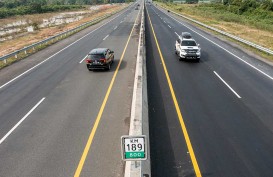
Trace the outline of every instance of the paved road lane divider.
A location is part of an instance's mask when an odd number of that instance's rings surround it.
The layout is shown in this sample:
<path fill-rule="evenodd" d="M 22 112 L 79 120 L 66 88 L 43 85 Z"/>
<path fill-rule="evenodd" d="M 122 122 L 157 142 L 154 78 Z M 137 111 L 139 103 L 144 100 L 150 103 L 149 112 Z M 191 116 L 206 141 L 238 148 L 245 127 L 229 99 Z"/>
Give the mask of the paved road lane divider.
<path fill-rule="evenodd" d="M 126 161 L 124 177 L 151 177 L 150 161 L 149 134 L 148 111 L 147 83 L 146 66 L 146 55 L 145 42 L 144 9 L 144 5 L 142 5 L 141 12 L 141 20 L 139 38 L 139 42 L 137 58 L 135 74 L 134 83 L 134 87 L 131 111 L 130 127 L 129 134 L 130 136 L 134 136 L 145 135 L 148 146 L 147 151 L 147 159 L 142 161 Z"/>

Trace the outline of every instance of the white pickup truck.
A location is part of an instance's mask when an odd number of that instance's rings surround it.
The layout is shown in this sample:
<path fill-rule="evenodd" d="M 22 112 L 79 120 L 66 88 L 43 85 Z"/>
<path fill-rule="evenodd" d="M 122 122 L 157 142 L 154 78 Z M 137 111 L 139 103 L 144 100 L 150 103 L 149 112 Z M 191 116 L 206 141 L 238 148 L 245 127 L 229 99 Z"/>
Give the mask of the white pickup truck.
<path fill-rule="evenodd" d="M 200 60 L 201 54 L 201 50 L 200 45 L 196 43 L 196 42 L 192 37 L 190 33 L 186 32 L 182 32 L 182 33 L 181 37 L 179 34 L 178 38 L 175 43 L 175 52 L 179 57 L 179 59 L 180 61 L 185 59 L 196 60 L 198 63 Z"/>

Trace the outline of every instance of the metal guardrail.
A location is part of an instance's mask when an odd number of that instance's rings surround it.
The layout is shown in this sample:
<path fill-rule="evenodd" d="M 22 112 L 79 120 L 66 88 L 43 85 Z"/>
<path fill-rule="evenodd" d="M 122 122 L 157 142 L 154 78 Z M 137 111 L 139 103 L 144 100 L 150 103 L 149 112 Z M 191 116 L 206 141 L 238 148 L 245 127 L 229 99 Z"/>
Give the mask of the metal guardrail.
<path fill-rule="evenodd" d="M 220 30 L 213 27 L 207 25 L 196 20 L 190 18 L 186 16 L 180 14 L 173 11 L 171 11 L 171 10 L 161 6 L 164 9 L 169 11 L 174 14 L 184 18 L 195 23 L 200 25 L 209 29 L 217 32 L 221 34 L 229 37 L 240 42 L 250 46 L 261 51 L 265 52 L 265 53 L 273 55 L 273 51 L 267 48 L 261 46 L 252 42 L 246 40 L 236 36 Z"/>
<path fill-rule="evenodd" d="M 26 56 L 28 50 L 33 49 L 34 52 L 35 50 L 35 48 L 44 44 L 46 44 L 51 41 L 52 42 L 54 42 L 54 40 L 58 41 L 60 39 L 73 34 L 82 30 L 100 21 L 121 11 L 125 9 L 126 7 L 119 10 L 117 11 L 100 17 L 90 21 L 82 24 L 76 27 L 69 30 L 63 32 L 54 36 L 47 38 L 43 40 L 30 45 L 23 48 L 15 51 L 4 56 L 0 57 L 0 61 L 2 61 L 7 64 L 7 60 L 10 58 L 15 57 L 17 60 L 19 54 L 23 52 L 24 52 Z"/>

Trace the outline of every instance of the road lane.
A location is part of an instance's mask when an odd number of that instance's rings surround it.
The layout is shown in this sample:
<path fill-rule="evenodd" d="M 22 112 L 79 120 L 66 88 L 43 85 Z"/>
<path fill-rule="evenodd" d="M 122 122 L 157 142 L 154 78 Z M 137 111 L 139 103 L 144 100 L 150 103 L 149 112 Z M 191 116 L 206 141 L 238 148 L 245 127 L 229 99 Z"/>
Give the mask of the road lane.
<path fill-rule="evenodd" d="M 0 135 L 1 135 L 13 126 L 19 120 L 17 119 L 13 121 L 12 118 L 21 115 L 21 117 L 40 99 L 46 95 L 48 91 L 55 87 L 55 84 L 62 80 L 71 69 L 77 64 L 78 60 L 84 57 L 90 50 L 90 49 L 94 48 L 101 43 L 105 33 L 109 33 L 112 31 L 111 26 L 121 20 L 122 16 L 117 16 L 114 20 L 95 31 L 91 31 L 92 33 L 70 47 L 63 51 L 64 46 L 60 47 L 61 48 L 53 53 L 46 51 L 49 53 L 47 57 L 44 56 L 44 51 L 41 51 L 42 55 L 45 59 L 50 57 L 51 59 L 34 69 L 29 72 L 15 81 L 6 86 L 0 90 L 1 104 L 2 105 L 0 112 L 1 117 L 0 122 Z M 9 80 L 5 79 L 7 78 L 13 79 L 9 75 L 5 75 L 5 69 L 2 73 L 1 69 L 1 86 Z M 27 58 L 27 60 L 21 62 L 27 62 L 31 65 L 31 64 L 35 62 L 33 58 L 40 58 L 39 53 L 30 56 L 30 63 Z M 75 42 L 68 38 L 69 44 Z M 130 11 L 125 11 L 123 15 L 130 13 Z M 102 25 L 101 23 L 100 26 L 91 29 L 96 29 Z M 71 48 L 75 46 L 76 50 Z M 87 33 L 83 33 L 82 36 L 83 36 Z M 81 37 L 75 36 L 79 39 Z M 37 89 L 40 92 L 36 92 Z M 59 47 L 57 42 L 57 47 Z M 34 94 L 38 94 L 37 96 Z M 19 93 L 21 94 L 14 94 Z"/>
<path fill-rule="evenodd" d="M 272 121 L 273 110 L 271 109 L 273 105 L 271 91 L 273 87 L 271 80 L 247 65 L 232 55 L 182 25 L 188 23 L 179 18 L 182 24 L 177 22 L 152 6 L 147 6 L 148 11 L 151 18 L 168 71 L 189 133 L 200 169 L 203 176 L 272 176 L 273 172 L 271 168 L 273 161 L 270 157 L 273 153 L 272 124 L 268 124 Z M 183 135 L 177 122 L 177 116 L 174 115 L 169 93 L 163 72 L 163 67 L 156 50 L 154 39 L 147 40 L 147 48 L 148 68 L 153 68 L 148 77 L 148 90 L 150 111 L 151 151 L 152 174 L 158 176 L 182 176 L 193 175 L 193 167 L 189 166 L 187 150 L 185 146 L 185 140 L 181 139 Z M 202 50 L 201 63 L 189 62 L 179 62 L 177 57 L 174 53 L 174 43 L 177 38 L 176 32 L 180 35 L 182 31 L 189 31 L 201 46 Z M 268 74 L 272 76 L 272 67 L 261 62 L 239 49 L 235 48 L 228 43 L 221 41 L 191 25 L 191 28 L 219 44 L 228 50 L 251 63 Z M 242 99 L 237 98 L 221 80 L 215 75 L 214 70 L 241 95 Z M 147 27 L 147 38 L 153 38 L 150 25 L 146 23 Z M 163 95 L 162 105 L 154 95 Z M 157 85 L 153 78 L 158 78 Z M 168 151 L 166 155 L 161 153 Z M 168 25 L 172 26 L 171 30 Z"/>
<path fill-rule="evenodd" d="M 113 20 L 107 23 L 109 20 L 106 21 L 107 24 L 102 27 L 99 27 L 105 23 L 101 23 L 94 27 L 91 27 L 91 34 L 63 51 L 64 48 L 83 36 L 90 32 L 87 28 L 83 33 L 70 37 L 72 38 L 65 39 L 66 43 L 56 44 L 57 50 L 52 46 L 45 50 L 31 56 L 27 59 L 17 63 L 10 69 L 5 67 L 1 73 L 1 85 L 2 85 L 29 69 L 27 65 L 31 68 L 34 62 L 38 64 L 36 60 L 45 59 L 53 56 L 50 60 L 27 73 L 22 77 L 18 78 L 16 81 L 11 83 L 0 90 L 0 101 L 2 106 L 0 110 L 0 136 L 3 136 L 14 125 L 19 121 L 19 117 L 21 117 L 29 111 L 34 104 L 48 93 L 55 85 L 57 83 L 65 77 L 67 72 L 68 72 L 77 64 L 77 60 L 84 57 L 90 50 L 99 44 L 102 40 L 104 33 L 109 33 L 112 31 L 111 27 L 122 19 L 121 15 L 116 15 Z M 133 11 L 132 7 L 123 13 L 126 15 Z M 25 66 L 22 71 L 21 69 L 16 70 L 18 64 Z M 77 48 L 76 52 L 71 48 L 75 46 Z M 8 72 L 9 70 L 14 71 L 15 75 Z M 39 93 L 35 91 L 39 89 Z M 37 71 L 38 69 L 38 73 L 34 73 Z M 19 93 L 21 94 L 14 94 Z"/>
<path fill-rule="evenodd" d="M 206 64 L 209 70 L 218 72 L 222 76 L 239 92 L 244 99 L 242 100 L 257 116 L 268 128 L 269 130 L 273 132 L 273 119 L 271 118 L 272 112 L 273 96 L 271 92 L 273 85 L 272 79 L 273 75 L 272 62 L 270 65 L 262 61 L 262 59 L 258 60 L 259 57 L 252 54 L 246 51 L 241 48 L 234 48 L 232 44 L 225 41 L 222 41 L 193 26 L 185 21 L 181 21 L 181 19 L 175 16 L 171 15 L 171 18 L 166 17 L 170 23 L 178 23 L 176 29 L 177 31 L 182 30 L 191 31 L 195 39 L 200 43 L 203 50 L 202 55 L 203 55 L 202 60 L 204 64 Z M 163 11 L 159 11 L 158 13 L 169 14 L 168 12 Z M 210 41 L 202 40 L 204 39 L 208 39 Z M 210 57 L 207 55 L 211 55 Z M 247 92 L 245 91 L 247 88 Z"/>
<path fill-rule="evenodd" d="M 123 62 L 124 56 L 133 33 L 137 36 L 138 32 L 135 28 L 135 26 L 131 24 L 127 26 L 132 26 L 132 29 L 130 33 L 123 51 L 121 56 L 118 62 L 117 67 L 112 78 L 108 88 L 102 104 L 91 132 L 89 137 L 82 155 L 76 171 L 74 176 L 76 177 L 80 176 L 81 173 L 88 155 L 94 138 L 99 125 L 100 121 L 102 117 L 112 89 L 115 82 L 115 80 L 122 62 Z M 111 151 L 119 149 L 117 144 L 120 144 L 116 142 L 116 146 L 113 148 L 106 143 L 104 146 L 106 146 L 106 149 L 110 149 L 110 153 L 114 153 Z M 104 157 L 100 160 L 101 164 L 103 164 L 105 167 L 107 163 L 102 163 L 102 161 L 104 158 L 108 159 L 108 155 L 106 155 L 105 151 L 102 151 L 103 155 L 99 157 Z M 133 24 L 137 24 L 137 20 L 139 25 L 139 19 L 140 10 Z M 118 139 L 116 138 L 110 138 L 107 136 L 104 138 L 108 138 L 111 143 L 112 143 Z M 119 40 L 113 40 L 117 38 L 115 37 L 111 40 L 114 41 L 113 44 Z M 88 170 L 94 175 L 94 171 L 93 173 L 89 166 Z M 111 113 L 106 116 L 109 116 L 114 115 L 110 112 Z M 96 150 L 94 154 L 98 154 L 98 150 L 97 152 Z M 102 175 L 101 171 L 98 175 Z M 114 159 L 118 161 L 118 158 Z M 105 131 L 102 132 L 105 134 Z M 101 144 L 98 146 L 101 147 Z M 119 121 L 119 117 L 117 117 L 118 119 Z M 107 37 L 109 36 L 108 34 Z M 118 134 L 121 135 L 123 134 Z"/>
<path fill-rule="evenodd" d="M 187 147 L 192 163 L 195 173 L 197 177 L 201 177 L 200 169 L 197 161 L 195 155 L 190 138 L 189 137 L 187 129 L 185 125 L 184 121 L 179 105 L 177 101 L 177 98 L 175 93 L 173 87 L 169 74 L 169 73 L 166 67 L 165 61 L 164 59 L 155 33 L 153 27 L 149 13 L 146 14 L 148 14 L 148 18 L 150 23 L 154 38 L 156 43 L 157 49 L 158 50 L 164 71 L 168 84 L 172 97 L 176 112 L 177 112 L 177 116 L 179 120 L 181 127 L 185 140 Z M 171 28 L 169 25 L 167 26 L 170 28 Z"/>
<path fill-rule="evenodd" d="M 43 96 L 45 99 L 4 142 L 0 146 L 1 165 L 0 170 L 0 176 L 73 176 L 92 127 L 110 82 L 122 53 L 138 12 L 131 8 L 129 10 L 115 19 L 111 22 L 89 36 L 87 36 L 67 50 L 55 56 L 55 58 L 46 62 L 15 82 L 0 90 L 0 97 L 4 107 L 1 108 L 1 135 L 7 132 L 24 114 L 24 112 L 28 112 Z M 121 176 L 123 172 L 123 163 L 120 156 L 120 136 L 128 133 L 132 87 L 134 75 L 135 62 L 137 50 L 134 50 L 138 42 L 138 29 L 135 25 L 135 30 L 128 46 L 128 50 L 124 56 L 124 60 L 121 64 L 116 83 L 113 86 L 113 93 L 118 96 L 110 96 L 103 115 L 101 124 L 98 128 L 97 138 L 94 143 L 89 154 L 93 158 L 87 157 L 88 161 L 84 167 L 83 176 Z M 91 49 L 96 47 L 108 47 L 115 51 L 115 62 L 112 69 L 105 72 L 101 71 L 89 72 L 86 68 L 85 63 L 79 63 Z M 122 24 L 118 25 L 126 14 L 130 14 Z M 107 147 L 113 149 L 109 156 L 105 150 Z M 102 39 L 109 33 L 109 37 L 105 40 Z M 112 29 L 117 25 L 117 31 Z M 105 153 L 105 157 L 100 155 Z M 88 165 L 92 161 L 92 166 Z"/>

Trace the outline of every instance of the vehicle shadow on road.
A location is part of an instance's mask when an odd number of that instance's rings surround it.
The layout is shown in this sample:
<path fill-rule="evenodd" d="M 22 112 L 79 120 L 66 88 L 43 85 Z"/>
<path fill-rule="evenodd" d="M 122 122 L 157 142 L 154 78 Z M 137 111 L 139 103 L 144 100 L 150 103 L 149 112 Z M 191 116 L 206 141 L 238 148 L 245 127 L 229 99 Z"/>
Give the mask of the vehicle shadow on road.
<path fill-rule="evenodd" d="M 202 55 L 200 61 L 198 62 L 195 60 L 185 59 L 180 62 L 185 63 L 194 63 L 192 64 L 197 63 L 195 64 L 207 62 L 209 61 L 209 58 L 208 53 L 204 52 L 205 51 L 202 51 Z"/>
<path fill-rule="evenodd" d="M 115 72 L 117 68 L 120 61 L 119 59 L 115 59 L 113 64 L 111 65 L 111 69 L 110 70 L 100 69 L 93 70 L 93 72 Z M 122 60 L 120 64 L 119 70 L 121 70 L 125 68 L 126 68 L 127 64 L 127 62 L 123 60 Z"/>

